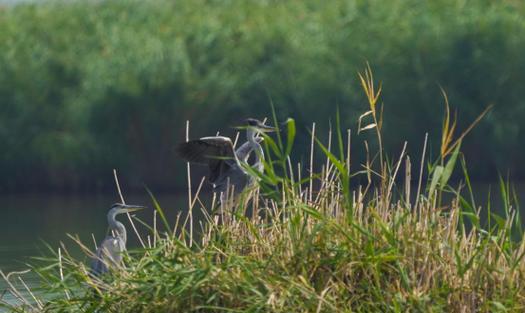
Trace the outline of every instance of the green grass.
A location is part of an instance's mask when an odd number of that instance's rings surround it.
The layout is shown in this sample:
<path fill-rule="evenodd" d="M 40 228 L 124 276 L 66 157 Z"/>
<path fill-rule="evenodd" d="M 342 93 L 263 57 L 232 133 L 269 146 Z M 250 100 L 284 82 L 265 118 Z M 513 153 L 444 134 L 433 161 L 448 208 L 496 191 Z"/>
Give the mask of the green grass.
<path fill-rule="evenodd" d="M 173 221 L 167 221 L 159 204 L 152 198 L 158 222 L 149 226 L 149 233 L 140 234 L 147 248 L 130 250 L 122 266 L 100 280 L 89 277 L 85 260 L 71 257 L 63 245 L 60 255 L 51 256 L 32 269 L 42 277 L 43 289 L 49 294 L 37 303 L 29 297 L 8 308 L 14 312 L 46 311 L 51 312 L 457 312 L 523 312 L 525 308 L 524 261 L 525 247 L 519 215 L 508 183 L 502 180 L 500 188 L 505 202 L 498 215 L 486 207 L 476 206 L 470 196 L 462 197 L 459 187 L 454 189 L 448 181 L 453 170 L 462 168 L 464 173 L 463 189 L 472 190 L 463 157 L 459 151 L 462 136 L 454 135 L 455 124 L 447 113 L 443 127 L 442 152 L 437 160 L 422 159 L 421 163 L 412 161 L 404 150 L 394 158 L 370 151 L 369 161 L 361 165 L 353 163 L 349 134 L 341 129 L 339 118 L 328 142 L 318 141 L 312 128 L 311 149 L 323 151 L 326 159 L 313 161 L 319 168 L 289 163 L 296 133 L 294 119 L 289 119 L 278 138 L 265 137 L 267 155 L 264 174 L 252 173 L 260 178 L 258 185 L 244 194 L 235 209 L 227 206 L 220 211 L 220 219 L 208 215 L 209 209 L 202 207 L 199 193 L 192 195 L 196 205 Z M 381 117 L 374 104 L 380 93 L 368 69 L 362 77 L 371 112 L 362 117 L 361 132 L 374 131 L 381 142 Z M 90 257 L 90 244 L 85 244 L 72 237 Z M 197 210 L 201 210 L 204 216 L 198 225 L 193 219 Z M 190 224 L 202 226 L 193 232 L 188 231 Z M 361 179 L 365 184 L 351 184 L 351 180 Z M 368 117 L 375 126 L 367 127 Z"/>

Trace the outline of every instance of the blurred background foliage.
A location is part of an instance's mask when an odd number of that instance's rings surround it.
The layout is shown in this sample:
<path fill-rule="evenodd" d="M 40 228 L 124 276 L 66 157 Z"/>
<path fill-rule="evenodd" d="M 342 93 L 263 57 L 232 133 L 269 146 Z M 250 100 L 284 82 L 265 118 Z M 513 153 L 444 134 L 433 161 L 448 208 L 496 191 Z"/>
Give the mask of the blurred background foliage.
<path fill-rule="evenodd" d="M 306 151 L 308 142 L 306 130 L 315 120 L 326 135 L 329 121 L 335 118 L 336 106 L 340 107 L 343 124 L 355 130 L 358 116 L 367 109 L 356 74 L 370 62 L 377 80 L 382 81 L 387 150 L 398 153 L 405 139 L 409 142 L 409 152 L 415 156 L 421 149 L 425 133 L 429 132 L 434 148 L 438 143 L 444 109 L 440 86 L 447 92 L 452 106 L 458 109 L 459 124 L 465 127 L 490 103 L 496 106 L 462 145 L 473 177 L 488 180 L 510 170 L 514 178 L 525 179 L 523 138 L 525 129 L 525 5 L 522 1 L 462 0 L 416 0 L 248 1 L 180 0 L 175 1 L 90 1 L 26 3 L 0 6 L 0 178 L 0 191 L 41 190 L 81 191 L 113 188 L 112 169 L 117 168 L 129 188 L 141 188 L 143 183 L 155 189 L 175 190 L 185 185 L 185 167 L 175 161 L 173 146 L 184 138 L 185 120 L 191 120 L 191 137 L 215 134 L 218 129 L 230 136 L 234 131 L 229 128 L 248 116 L 259 117 L 270 116 L 270 97 L 280 117 L 293 116 L 306 137 L 298 139 L 297 150 Z"/>

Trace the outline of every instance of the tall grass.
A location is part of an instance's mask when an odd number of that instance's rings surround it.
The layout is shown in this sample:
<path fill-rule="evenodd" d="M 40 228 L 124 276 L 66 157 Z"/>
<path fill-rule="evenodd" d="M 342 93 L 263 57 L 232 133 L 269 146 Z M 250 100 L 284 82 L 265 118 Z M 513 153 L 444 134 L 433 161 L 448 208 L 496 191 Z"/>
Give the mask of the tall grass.
<path fill-rule="evenodd" d="M 425 140 L 422 159 L 414 164 L 404 149 L 396 157 L 389 157 L 381 150 L 371 153 L 364 164 L 354 164 L 352 159 L 351 132 L 343 130 L 338 117 L 327 142 L 318 140 L 312 127 L 311 160 L 316 149 L 323 150 L 326 159 L 306 164 L 292 164 L 290 159 L 296 134 L 295 121 L 289 118 L 276 138 L 265 137 L 266 160 L 264 174 L 246 169 L 259 180 L 257 186 L 245 192 L 238 206 L 220 212 L 228 218 L 212 216 L 201 201 L 200 187 L 190 202 L 200 207 L 203 215 L 199 231 L 189 233 L 188 220 L 183 214 L 174 221 L 168 221 L 159 203 L 152 197 L 155 211 L 162 223 L 148 226 L 150 232 L 142 235 L 147 248 L 127 251 L 124 264 L 109 275 L 100 279 L 90 277 L 84 260 L 71 257 L 64 245 L 58 254 L 44 260 L 46 265 L 32 268 L 40 276 L 48 295 L 40 299 L 23 298 L 22 293 L 14 289 L 8 290 L 21 301 L 16 305 L 2 304 L 14 312 L 43 311 L 56 312 L 385 312 L 523 312 L 525 308 L 524 262 L 525 248 L 518 212 L 508 183 L 501 181 L 501 191 L 505 199 L 501 216 L 488 207 L 477 206 L 471 196 L 464 197 L 463 189 L 471 190 L 466 164 L 459 150 L 464 134 L 454 135 L 455 123 L 448 112 L 443 123 L 441 154 L 437 160 L 427 160 Z M 380 143 L 382 136 L 380 111 L 376 105 L 381 91 L 374 85 L 372 72 L 368 68 L 361 78 L 371 110 L 362 115 L 360 132 L 375 131 Z M 453 170 L 463 168 L 464 183 L 455 188 L 448 181 Z M 91 257 L 93 249 L 76 238 L 70 237 Z M 366 183 L 357 185 L 350 182 L 359 177 Z M 481 216 L 488 210 L 486 222 Z"/>

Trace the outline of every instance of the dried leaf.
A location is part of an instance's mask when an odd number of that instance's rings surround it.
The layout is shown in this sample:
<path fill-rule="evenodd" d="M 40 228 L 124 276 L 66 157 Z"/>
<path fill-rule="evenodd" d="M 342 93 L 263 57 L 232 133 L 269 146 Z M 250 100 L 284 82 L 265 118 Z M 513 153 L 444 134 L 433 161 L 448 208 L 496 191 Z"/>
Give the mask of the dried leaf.
<path fill-rule="evenodd" d="M 364 127 L 359 129 L 359 132 L 366 130 L 375 128 L 377 126 L 375 125 L 377 124 L 374 123 L 370 124 Z"/>

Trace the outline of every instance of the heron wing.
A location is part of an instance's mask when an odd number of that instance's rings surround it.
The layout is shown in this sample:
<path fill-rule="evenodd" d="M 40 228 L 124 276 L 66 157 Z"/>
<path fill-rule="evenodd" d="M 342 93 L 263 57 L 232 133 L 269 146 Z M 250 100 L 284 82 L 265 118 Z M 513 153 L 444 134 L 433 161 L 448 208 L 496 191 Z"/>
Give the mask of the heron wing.
<path fill-rule="evenodd" d="M 121 244 L 119 243 L 119 239 L 113 236 L 107 236 L 96 250 L 96 257 L 92 261 L 91 267 L 91 271 L 96 277 L 109 271 L 109 267 L 120 263 L 122 259 L 122 255 L 121 254 L 123 251 Z"/>
<path fill-rule="evenodd" d="M 225 172 L 231 167 L 232 162 L 235 158 L 235 153 L 233 149 L 233 144 L 230 138 L 221 136 L 216 136 L 212 137 L 205 137 L 179 144 L 177 151 L 178 155 L 189 162 L 207 165 L 209 166 L 210 172 L 209 181 L 213 183 Z"/>

